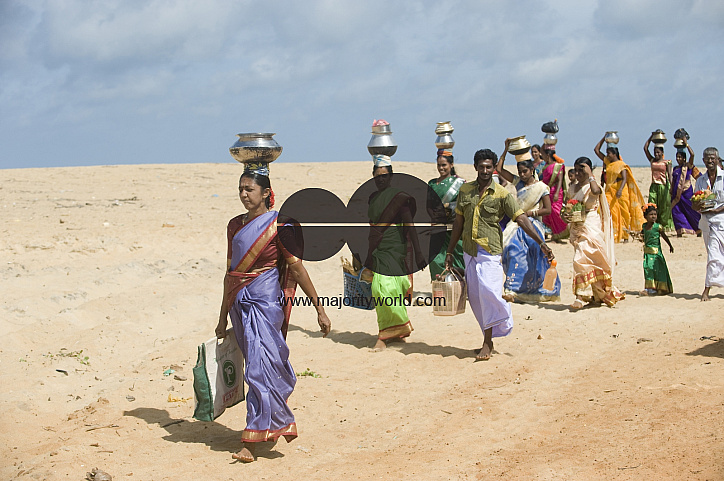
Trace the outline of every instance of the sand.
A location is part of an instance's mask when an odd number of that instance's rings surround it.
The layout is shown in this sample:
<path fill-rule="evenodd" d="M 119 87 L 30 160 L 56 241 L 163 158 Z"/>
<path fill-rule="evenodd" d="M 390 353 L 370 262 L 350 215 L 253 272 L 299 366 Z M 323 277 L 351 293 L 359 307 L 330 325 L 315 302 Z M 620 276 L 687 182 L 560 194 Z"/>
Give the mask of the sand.
<path fill-rule="evenodd" d="M 643 284 L 641 243 L 618 244 L 615 284 L 628 295 L 618 306 L 570 312 L 573 247 L 553 244 L 564 288 L 561 304 L 512 306 L 516 324 L 511 336 L 496 341 L 496 353 L 489 362 L 474 362 L 473 350 L 481 346 L 482 335 L 470 309 L 455 317 L 434 317 L 429 307 L 409 308 L 415 330 L 408 342 L 379 353 L 371 352 L 377 333 L 374 311 L 327 309 L 334 331 L 322 340 L 312 307 L 294 308 L 288 340 L 296 373 L 309 369 L 322 377 L 300 377 L 290 401 L 301 435 L 294 442 L 262 447 L 257 462 L 247 465 L 231 462 L 245 424 L 245 404 L 236 405 L 211 424 L 193 420 L 192 373 L 197 345 L 213 337 L 221 299 L 227 220 L 243 211 L 236 193 L 239 164 L 121 166 L 0 170 L 2 316 L 0 320 L 0 413 L 0 479 L 81 479 L 95 466 L 121 480 L 243 479 L 724 479 L 722 425 L 724 418 L 722 290 L 712 289 L 713 301 L 701 304 L 706 254 L 701 238 L 672 239 L 676 253 L 665 253 L 676 293 L 659 299 L 636 296 Z M 272 164 L 272 180 L 279 204 L 302 186 L 327 188 L 346 201 L 371 172 L 369 162 L 328 164 Z M 342 276 L 339 257 L 305 264 L 320 294 L 342 295 Z M 432 163 L 397 163 L 395 169 L 429 179 L 437 174 Z M 415 274 L 415 291 L 430 292 L 428 271 Z M 647 169 L 634 169 L 643 191 L 648 191 Z M 457 166 L 462 177 L 475 178 L 471 164 Z"/>

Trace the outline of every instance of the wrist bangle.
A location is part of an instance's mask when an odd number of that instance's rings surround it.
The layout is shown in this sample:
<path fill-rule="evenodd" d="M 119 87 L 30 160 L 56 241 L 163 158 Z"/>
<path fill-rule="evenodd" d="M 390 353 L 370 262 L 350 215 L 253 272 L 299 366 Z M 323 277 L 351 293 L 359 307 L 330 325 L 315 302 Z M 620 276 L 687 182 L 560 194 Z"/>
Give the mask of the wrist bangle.
<path fill-rule="evenodd" d="M 446 256 L 453 256 L 453 253 L 448 252 L 447 251 Z"/>
<path fill-rule="evenodd" d="M 595 182 L 595 178 L 594 176 L 590 176 L 589 178 L 589 182 Z"/>

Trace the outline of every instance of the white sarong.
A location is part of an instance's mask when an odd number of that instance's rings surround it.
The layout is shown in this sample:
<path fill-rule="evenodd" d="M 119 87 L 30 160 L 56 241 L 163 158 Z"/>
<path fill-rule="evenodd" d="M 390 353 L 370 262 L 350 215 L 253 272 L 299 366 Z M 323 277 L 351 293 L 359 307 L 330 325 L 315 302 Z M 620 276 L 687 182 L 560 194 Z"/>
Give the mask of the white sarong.
<path fill-rule="evenodd" d="M 713 215 L 702 214 L 699 226 L 702 231 L 702 235 L 707 251 L 707 261 L 705 283 L 705 287 L 724 287 L 724 213 Z"/>
<path fill-rule="evenodd" d="M 492 328 L 492 337 L 500 337 L 507 336 L 513 329 L 513 319 L 510 304 L 502 298 L 505 274 L 502 267 L 500 255 L 493 255 L 485 251 L 482 247 L 478 247 L 478 255 L 474 258 L 465 252 L 464 257 L 468 299 L 472 310 L 482 330 Z"/>

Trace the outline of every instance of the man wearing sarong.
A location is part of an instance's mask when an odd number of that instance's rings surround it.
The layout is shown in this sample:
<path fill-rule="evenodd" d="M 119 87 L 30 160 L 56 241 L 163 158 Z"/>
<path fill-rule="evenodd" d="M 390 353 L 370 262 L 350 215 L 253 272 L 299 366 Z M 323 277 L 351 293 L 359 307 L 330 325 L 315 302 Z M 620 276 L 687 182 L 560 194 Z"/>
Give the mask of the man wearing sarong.
<path fill-rule="evenodd" d="M 512 331 L 513 319 L 510 304 L 503 299 L 504 275 L 501 259 L 503 243 L 502 232 L 499 222 L 506 215 L 515 222 L 539 245 L 549 261 L 554 259 L 553 253 L 540 237 L 528 218 L 518 204 L 514 196 L 506 189 L 493 181 L 493 173 L 498 159 L 496 154 L 488 148 L 475 152 L 474 165 L 478 175 L 475 181 L 465 184 L 460 188 L 451 238 L 447 251 L 446 266 L 452 265 L 453 253 L 458 241 L 462 236 L 468 296 L 471 308 L 484 334 L 483 346 L 477 353 L 476 360 L 489 360 L 493 351 L 493 337 L 504 337 Z"/>
<path fill-rule="evenodd" d="M 694 209 L 702 213 L 699 224 L 707 251 L 707 262 L 705 282 L 705 287 L 701 297 L 701 301 L 709 301 L 709 294 L 711 286 L 724 287 L 724 171 L 721 167 L 718 150 L 712 146 L 704 150 L 703 161 L 707 170 L 705 174 L 700 176 L 696 181 L 695 191 L 709 191 L 717 196 L 713 207 L 707 208 L 700 202 L 693 202 Z"/>

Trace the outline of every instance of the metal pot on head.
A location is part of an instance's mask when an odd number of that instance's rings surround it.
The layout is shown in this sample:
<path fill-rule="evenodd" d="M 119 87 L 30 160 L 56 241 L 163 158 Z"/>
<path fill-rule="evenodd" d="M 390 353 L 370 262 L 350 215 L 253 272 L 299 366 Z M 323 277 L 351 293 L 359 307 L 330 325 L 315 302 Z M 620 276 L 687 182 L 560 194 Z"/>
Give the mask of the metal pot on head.
<path fill-rule="evenodd" d="M 664 132 L 660 129 L 658 129 L 652 133 L 652 137 L 651 140 L 656 144 L 661 144 L 666 143 L 667 139 Z"/>
<path fill-rule="evenodd" d="M 452 137 L 452 133 L 454 129 L 449 121 L 445 122 L 438 122 L 435 131 L 437 135 L 435 142 L 435 144 L 438 149 L 452 149 L 455 144 L 455 142 Z"/>
<path fill-rule="evenodd" d="M 520 155 L 530 151 L 531 145 L 523 135 L 511 139 L 509 146 L 509 152 L 514 155 Z"/>
<path fill-rule="evenodd" d="M 619 136 L 617 135 L 617 131 L 608 131 L 605 133 L 604 140 L 605 142 L 610 145 L 614 145 L 618 144 L 619 140 Z"/>
<path fill-rule="evenodd" d="M 240 138 L 229 148 L 231 156 L 240 163 L 269 163 L 277 159 L 282 151 L 282 147 L 273 139 L 274 133 L 240 133 L 236 135 Z"/>
<path fill-rule="evenodd" d="M 557 136 L 554 134 L 547 133 L 544 137 L 544 144 L 551 145 L 556 145 L 557 143 Z"/>
<path fill-rule="evenodd" d="M 393 156 L 396 152 L 398 147 L 392 135 L 392 132 L 389 124 L 385 125 L 377 125 L 372 127 L 372 137 L 367 146 L 368 152 L 372 155 L 382 155 Z"/>

